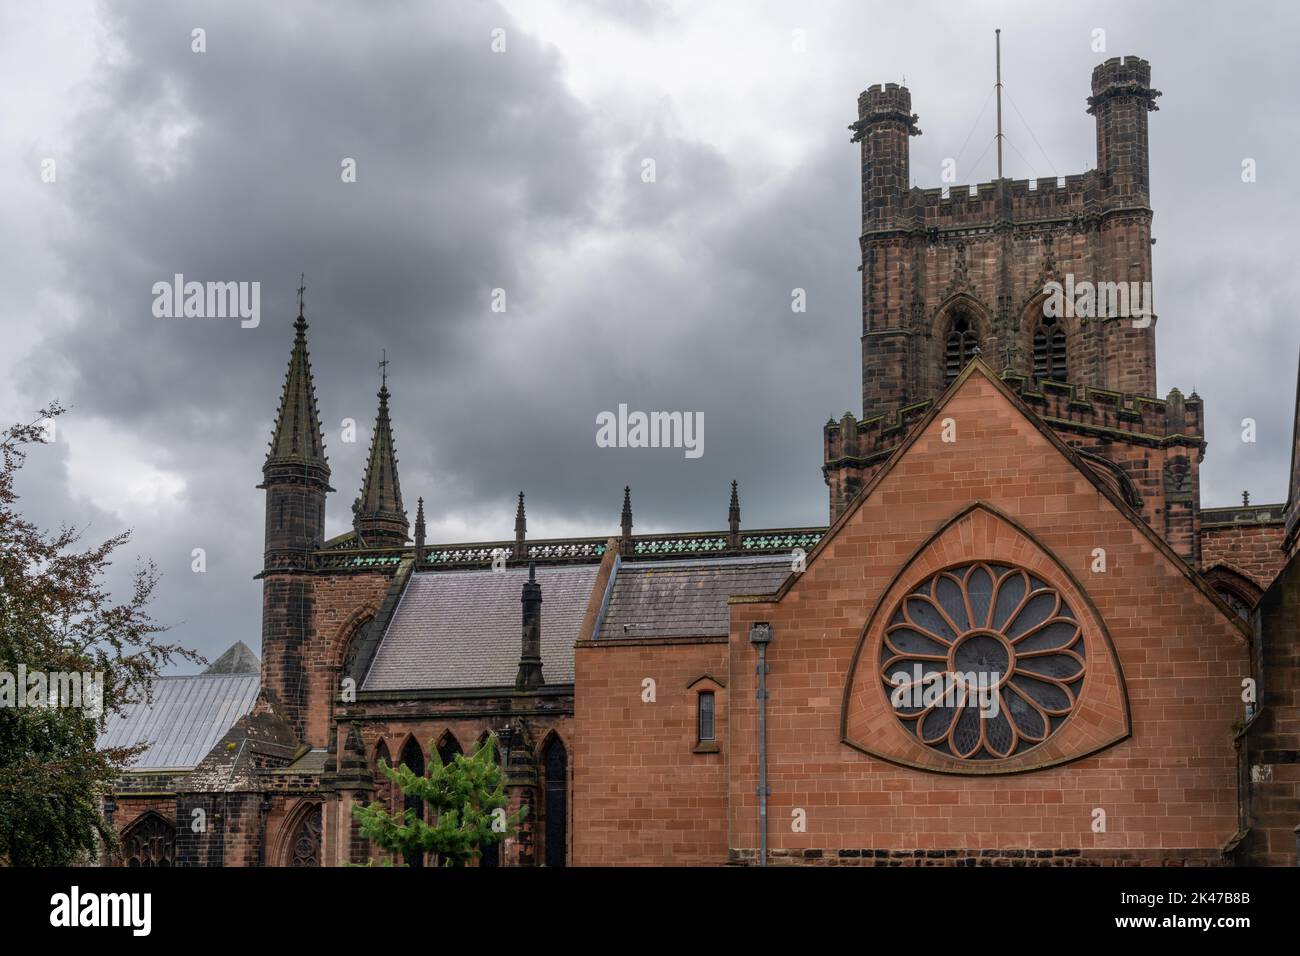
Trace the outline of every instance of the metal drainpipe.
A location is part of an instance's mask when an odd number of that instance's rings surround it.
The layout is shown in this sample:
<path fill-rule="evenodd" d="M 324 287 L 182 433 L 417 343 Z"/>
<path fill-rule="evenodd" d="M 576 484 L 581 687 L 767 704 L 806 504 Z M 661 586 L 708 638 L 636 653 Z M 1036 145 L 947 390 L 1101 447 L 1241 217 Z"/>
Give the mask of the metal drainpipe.
<path fill-rule="evenodd" d="M 766 662 L 766 648 L 771 639 L 771 626 L 766 623 L 756 623 L 751 628 L 749 635 L 750 643 L 757 647 L 758 661 L 756 668 L 757 679 L 759 780 L 757 793 L 759 800 L 759 834 L 760 840 L 759 867 L 766 867 L 768 862 L 767 803 L 769 792 L 767 784 L 767 760 L 766 723 L 767 701 L 766 675 L 768 670 Z"/>

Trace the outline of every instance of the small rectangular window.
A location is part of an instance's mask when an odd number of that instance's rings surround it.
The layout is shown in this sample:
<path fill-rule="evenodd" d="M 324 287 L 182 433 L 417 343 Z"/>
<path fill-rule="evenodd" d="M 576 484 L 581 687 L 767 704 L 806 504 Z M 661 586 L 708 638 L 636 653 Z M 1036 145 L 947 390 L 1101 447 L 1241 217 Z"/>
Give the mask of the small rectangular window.
<path fill-rule="evenodd" d="M 701 692 L 698 696 L 698 741 L 711 741 L 715 739 L 715 696 L 713 692 Z"/>

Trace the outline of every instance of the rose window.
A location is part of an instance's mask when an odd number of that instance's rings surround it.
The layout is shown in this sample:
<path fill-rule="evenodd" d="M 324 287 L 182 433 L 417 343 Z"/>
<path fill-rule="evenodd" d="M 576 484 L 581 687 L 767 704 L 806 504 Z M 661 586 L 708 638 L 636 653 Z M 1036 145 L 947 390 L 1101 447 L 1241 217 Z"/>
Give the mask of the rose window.
<path fill-rule="evenodd" d="M 1078 619 L 1059 591 L 1023 569 L 978 562 L 940 572 L 904 597 L 891 615 L 881 647 L 881 678 L 901 723 L 925 745 L 954 758 L 989 761 L 1009 757 L 1043 742 L 1061 726 L 1076 706 L 1085 671 L 1084 645 Z"/>

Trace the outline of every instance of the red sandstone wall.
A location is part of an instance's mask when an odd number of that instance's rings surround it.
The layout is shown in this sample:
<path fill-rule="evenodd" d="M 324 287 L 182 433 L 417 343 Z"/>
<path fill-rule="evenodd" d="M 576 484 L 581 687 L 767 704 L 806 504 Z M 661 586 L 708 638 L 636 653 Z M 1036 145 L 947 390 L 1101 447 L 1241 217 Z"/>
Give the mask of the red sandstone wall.
<path fill-rule="evenodd" d="M 662 865 L 723 864 L 727 857 L 726 766 L 729 748 L 728 723 L 730 690 L 711 684 L 716 696 L 716 731 L 719 753 L 696 753 L 696 693 L 701 685 L 689 686 L 706 673 L 726 682 L 728 648 L 725 642 L 617 641 L 579 644 L 576 659 L 574 818 L 577 822 L 573 848 L 574 865 Z M 648 678 L 655 680 L 655 703 L 642 702 L 642 681 Z"/>
<path fill-rule="evenodd" d="M 975 373 L 855 514 L 828 542 L 781 603 L 733 605 L 731 621 L 729 799 L 732 847 L 751 852 L 757 845 L 754 652 L 746 640 L 752 621 L 772 622 L 769 728 L 770 841 L 777 853 L 836 858 L 840 850 L 1069 848 L 1127 859 L 1209 861 L 1238 828 L 1233 724 L 1241 718 L 1240 682 L 1249 672 L 1247 644 L 1237 627 L 1154 544 L 1123 516 L 981 375 Z M 1108 627 L 1125 676 L 1132 716 L 1133 737 L 1076 762 L 1013 776 L 972 778 L 923 772 L 876 760 L 841 744 L 841 704 L 856 645 L 876 599 L 913 552 L 951 516 L 980 498 L 1019 521 L 1083 583 Z M 942 418 L 954 418 L 959 441 L 948 445 L 938 440 Z M 1108 573 L 1089 572 L 1095 546 L 1108 550 Z M 807 832 L 791 832 L 791 812 L 797 807 L 807 811 Z M 1093 808 L 1106 810 L 1107 832 L 1092 833 Z M 972 545 L 967 556 L 995 558 Z M 579 712 L 592 705 L 579 696 Z"/>

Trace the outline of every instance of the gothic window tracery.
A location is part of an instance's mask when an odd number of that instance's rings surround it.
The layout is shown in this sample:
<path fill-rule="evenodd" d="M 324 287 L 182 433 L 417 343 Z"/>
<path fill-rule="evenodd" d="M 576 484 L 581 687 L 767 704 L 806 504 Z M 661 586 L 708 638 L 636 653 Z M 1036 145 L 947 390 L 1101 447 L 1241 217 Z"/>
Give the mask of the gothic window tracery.
<path fill-rule="evenodd" d="M 1215 588 L 1216 592 L 1224 601 L 1238 618 L 1242 620 L 1249 620 L 1253 604 L 1232 589 L 1220 585 Z"/>
<path fill-rule="evenodd" d="M 175 854 L 175 827 L 157 814 L 150 812 L 130 826 L 123 836 L 123 858 L 125 866 L 149 868 L 174 866 Z"/>
<path fill-rule="evenodd" d="M 315 804 L 301 816 L 295 828 L 290 846 L 290 857 L 289 866 L 294 867 L 319 867 L 321 858 L 322 809 L 320 804 Z"/>
<path fill-rule="evenodd" d="M 944 364 L 945 372 L 945 385 L 950 383 L 957 377 L 968 362 L 976 355 L 977 339 L 969 318 L 963 314 L 956 314 L 952 320 L 945 342 Z"/>
<path fill-rule="evenodd" d="M 1025 570 L 1000 564 L 973 563 L 938 572 L 900 600 L 891 617 L 880 651 L 880 676 L 898 719 L 921 743 L 946 755 L 969 760 L 994 760 L 1009 757 L 1042 743 L 1063 724 L 1076 707 L 1085 671 L 1084 643 L 1078 619 L 1060 592 Z"/>
<path fill-rule="evenodd" d="M 1054 316 L 1045 316 L 1035 331 L 1033 344 L 1034 366 L 1034 375 L 1038 380 L 1067 381 L 1067 354 L 1066 335 Z"/>

